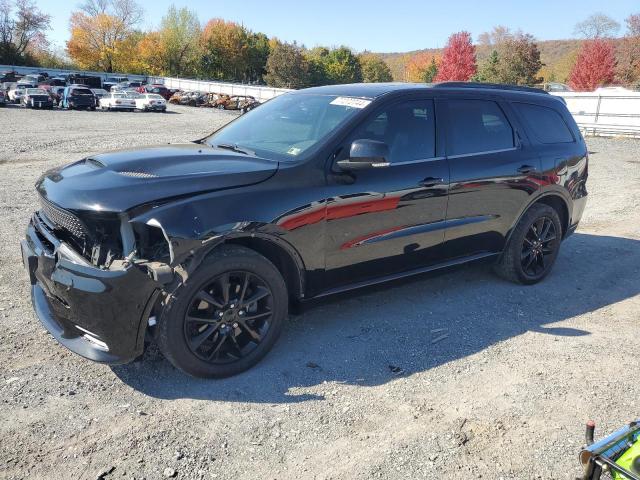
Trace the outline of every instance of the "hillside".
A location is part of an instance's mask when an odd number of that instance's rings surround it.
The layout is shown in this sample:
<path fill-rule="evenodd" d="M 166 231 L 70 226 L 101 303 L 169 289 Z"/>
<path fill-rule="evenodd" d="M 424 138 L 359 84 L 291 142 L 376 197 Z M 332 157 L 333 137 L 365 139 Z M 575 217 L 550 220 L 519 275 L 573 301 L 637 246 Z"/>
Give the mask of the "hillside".
<path fill-rule="evenodd" d="M 541 76 L 548 80 L 565 81 L 570 70 L 582 40 L 574 39 L 556 40 L 541 41 L 537 42 L 540 50 L 542 63 L 545 65 L 541 71 Z M 422 50 L 400 53 L 401 52 L 383 53 L 378 53 L 388 64 L 393 74 L 394 80 L 400 81 L 404 81 L 404 65 L 409 58 L 416 53 L 421 52 L 425 52 L 433 54 L 440 54 L 443 49 L 426 49 Z M 477 54 L 478 62 L 481 63 L 490 53 L 490 47 L 478 45 L 477 48 Z"/>

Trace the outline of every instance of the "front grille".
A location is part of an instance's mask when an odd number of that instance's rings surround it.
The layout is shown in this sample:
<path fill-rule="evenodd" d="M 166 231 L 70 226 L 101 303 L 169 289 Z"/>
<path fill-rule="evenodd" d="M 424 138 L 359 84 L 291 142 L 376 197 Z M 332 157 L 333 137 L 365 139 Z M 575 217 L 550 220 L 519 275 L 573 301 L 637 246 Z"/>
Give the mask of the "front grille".
<path fill-rule="evenodd" d="M 87 232 L 85 227 L 81 221 L 73 214 L 55 205 L 49 201 L 41 197 L 41 212 L 56 226 L 65 230 L 78 239 L 85 239 L 87 236 Z"/>

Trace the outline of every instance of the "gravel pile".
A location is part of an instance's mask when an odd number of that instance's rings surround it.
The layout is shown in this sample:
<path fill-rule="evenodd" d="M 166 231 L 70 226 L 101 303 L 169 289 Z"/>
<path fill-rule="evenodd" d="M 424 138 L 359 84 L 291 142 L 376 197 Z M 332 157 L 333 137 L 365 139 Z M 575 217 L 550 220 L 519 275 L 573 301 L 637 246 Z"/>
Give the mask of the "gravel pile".
<path fill-rule="evenodd" d="M 43 170 L 105 150 L 146 144 L 192 141 L 235 117 L 232 112 L 172 106 L 168 114 L 36 111 L 14 108 L 0 109 L 0 219 L 0 478 L 157 479 L 280 479 L 407 478 L 568 479 L 578 476 L 577 454 L 583 441 L 585 420 L 595 418 L 601 435 L 638 416 L 637 339 L 640 297 L 640 141 L 591 138 L 590 199 L 580 230 L 564 244 L 555 270 L 543 284 L 525 288 L 495 278 L 486 265 L 476 265 L 328 299 L 290 318 L 284 335 L 271 354 L 252 371 L 223 381 L 194 380 L 174 370 L 153 346 L 134 364 L 112 368 L 86 361 L 60 347 L 39 325 L 30 306 L 28 281 L 21 265 L 19 242 L 30 215 L 37 205 L 33 184 Z"/>

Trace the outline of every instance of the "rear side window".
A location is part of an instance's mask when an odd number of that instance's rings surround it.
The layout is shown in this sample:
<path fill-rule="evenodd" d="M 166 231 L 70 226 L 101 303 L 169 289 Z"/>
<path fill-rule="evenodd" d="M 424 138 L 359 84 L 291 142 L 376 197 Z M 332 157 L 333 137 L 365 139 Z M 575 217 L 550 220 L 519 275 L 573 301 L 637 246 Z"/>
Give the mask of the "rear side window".
<path fill-rule="evenodd" d="M 568 127 L 560 114 L 552 108 L 537 105 L 522 103 L 513 103 L 516 110 L 523 116 L 530 131 L 532 132 L 539 142 L 546 144 L 567 143 L 571 143 L 575 140 Z"/>
<path fill-rule="evenodd" d="M 494 101 L 482 100 L 448 100 L 448 109 L 447 143 L 449 155 L 460 155 L 487 152 L 511 148 L 515 146 L 513 129 L 498 104 Z"/>

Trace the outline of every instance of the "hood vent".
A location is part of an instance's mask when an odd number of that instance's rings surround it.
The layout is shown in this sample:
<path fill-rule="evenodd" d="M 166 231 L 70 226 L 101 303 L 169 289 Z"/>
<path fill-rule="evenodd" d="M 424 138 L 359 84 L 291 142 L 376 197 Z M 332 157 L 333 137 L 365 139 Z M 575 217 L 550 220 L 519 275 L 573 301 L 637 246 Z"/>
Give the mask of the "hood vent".
<path fill-rule="evenodd" d="M 145 172 L 133 171 L 121 171 L 117 173 L 119 173 L 122 175 L 131 177 L 140 178 L 156 178 L 159 176 L 158 175 L 150 173 Z"/>
<path fill-rule="evenodd" d="M 105 168 L 105 164 L 104 164 L 98 160 L 91 158 L 86 158 L 85 160 L 85 164 L 93 166 L 99 168 Z"/>

